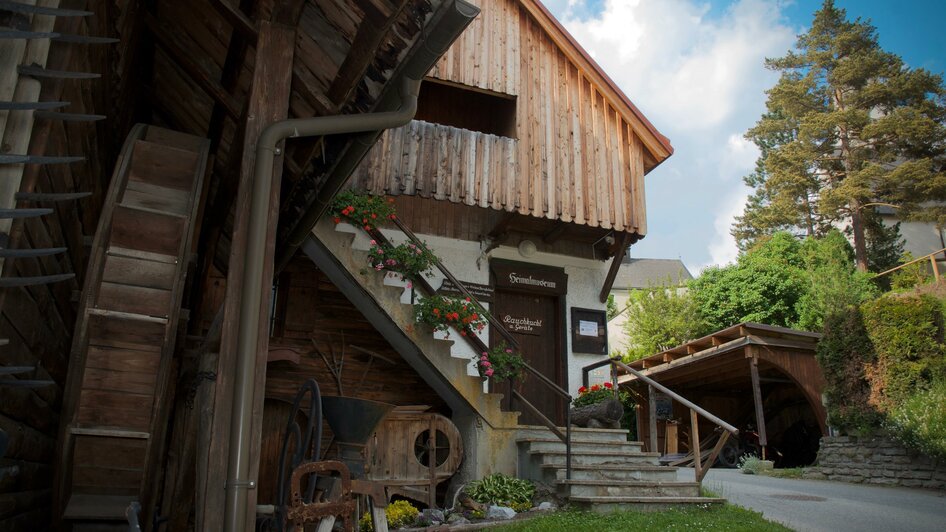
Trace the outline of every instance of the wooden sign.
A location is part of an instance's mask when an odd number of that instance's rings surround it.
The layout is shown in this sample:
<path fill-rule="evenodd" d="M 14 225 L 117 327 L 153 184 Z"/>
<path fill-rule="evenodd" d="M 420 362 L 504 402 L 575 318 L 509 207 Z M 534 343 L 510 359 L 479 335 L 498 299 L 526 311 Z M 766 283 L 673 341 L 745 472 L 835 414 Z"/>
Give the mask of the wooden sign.
<path fill-rule="evenodd" d="M 523 316 L 517 316 L 510 314 L 505 314 L 499 317 L 499 318 L 505 328 L 509 331 L 515 333 L 533 335 L 542 335 L 548 325 L 543 318 Z"/>
<path fill-rule="evenodd" d="M 494 290 L 492 286 L 464 281 L 460 281 L 462 286 L 481 303 L 492 303 Z M 437 291 L 437 295 L 456 296 L 462 296 L 461 291 L 455 286 L 453 282 L 448 279 L 444 279 L 443 283 Z"/>
<path fill-rule="evenodd" d="M 509 288 L 537 293 L 561 295 L 567 293 L 567 276 L 562 268 L 546 267 L 533 264 L 493 259 L 490 264 L 495 276 L 495 284 L 497 288 Z"/>

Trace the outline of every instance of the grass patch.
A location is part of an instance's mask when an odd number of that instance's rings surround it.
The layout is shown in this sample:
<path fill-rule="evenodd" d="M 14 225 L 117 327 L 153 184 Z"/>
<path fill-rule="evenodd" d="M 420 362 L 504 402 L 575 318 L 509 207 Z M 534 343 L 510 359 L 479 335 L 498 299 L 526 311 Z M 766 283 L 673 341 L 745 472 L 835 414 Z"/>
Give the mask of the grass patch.
<path fill-rule="evenodd" d="M 789 528 L 762 518 L 761 514 L 729 504 L 711 506 L 707 508 L 699 507 L 690 507 L 650 513 L 632 512 L 617 512 L 609 514 L 598 514 L 590 512 L 562 511 L 521 522 L 492 527 L 491 530 L 506 532 L 572 532 L 577 530 L 616 531 L 634 530 L 641 531 L 687 530 L 692 531 L 763 532 L 791 532 Z"/>
<path fill-rule="evenodd" d="M 803 477 L 804 468 L 800 467 L 790 468 L 774 469 L 764 472 L 764 475 L 779 478 L 784 478 L 799 479 Z"/>

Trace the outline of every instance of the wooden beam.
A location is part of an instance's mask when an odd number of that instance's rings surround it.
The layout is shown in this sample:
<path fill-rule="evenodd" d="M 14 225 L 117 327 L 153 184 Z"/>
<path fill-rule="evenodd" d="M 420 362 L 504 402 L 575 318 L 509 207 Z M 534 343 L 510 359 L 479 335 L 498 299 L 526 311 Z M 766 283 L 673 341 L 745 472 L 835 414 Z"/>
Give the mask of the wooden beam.
<path fill-rule="evenodd" d="M 233 5 L 229 1 L 223 0 L 211 0 L 210 3 L 217 11 L 231 26 L 235 34 L 231 36 L 231 43 L 237 34 L 251 43 L 255 43 L 258 37 L 258 29 L 256 24 L 248 17 L 247 17 L 242 9 Z"/>
<path fill-rule="evenodd" d="M 701 441 L 699 437 L 699 430 L 698 426 L 699 422 L 697 411 L 690 409 L 691 434 L 691 452 L 694 457 L 693 463 L 695 471 L 695 478 L 697 482 L 701 482 L 703 475 Z"/>
<path fill-rule="evenodd" d="M 764 461 L 766 452 L 765 448 L 767 444 L 765 421 L 761 392 L 760 380 L 758 370 L 758 358 L 755 354 L 756 348 L 754 345 L 749 348 L 753 355 L 750 361 L 750 370 L 755 411 L 756 422 L 759 439 L 759 443 L 762 448 L 762 458 Z"/>
<path fill-rule="evenodd" d="M 649 409 L 648 413 L 649 441 L 650 446 L 648 450 L 650 452 L 657 452 L 656 400 L 656 392 L 653 386 L 648 385 L 648 405 Z"/>
<path fill-rule="evenodd" d="M 542 238 L 543 242 L 548 244 L 552 244 L 560 238 L 565 234 L 569 226 L 569 224 L 560 221 L 550 230 L 544 234 Z"/>
<path fill-rule="evenodd" d="M 156 19 L 152 14 L 146 12 L 144 19 L 146 25 L 155 37 L 155 42 L 165 51 L 178 67 L 208 95 L 215 101 L 221 104 L 231 118 L 238 120 L 241 116 L 240 106 L 235 102 L 230 94 L 215 80 L 211 77 L 207 63 L 209 58 L 201 58 L 190 52 L 182 41 L 180 36 L 165 24 Z"/>
<path fill-rule="evenodd" d="M 204 475 L 203 492 L 198 494 L 198 530 L 222 530 L 224 499 L 224 482 L 227 477 L 230 415 L 234 381 L 233 369 L 236 365 L 236 350 L 243 271 L 243 256 L 246 251 L 247 226 L 257 142 L 261 132 L 268 124 L 287 118 L 295 37 L 295 28 L 262 21 L 259 31 L 256 59 L 243 142 L 243 152 L 227 283 L 227 289 L 215 388 L 213 424 L 209 427 L 211 444 L 206 463 L 199 467 L 198 474 Z M 263 287 L 265 293 L 261 303 L 259 344 L 257 348 L 256 395 L 254 399 L 252 430 L 253 437 L 250 443 L 250 478 L 255 481 L 258 471 L 268 337 L 269 297 L 273 271 L 273 256 L 280 187 L 272 186 Z M 255 518 L 256 490 L 249 490 L 246 521 L 251 527 Z M 280 183 L 282 163 L 281 157 L 275 165 L 274 183 Z"/>
<path fill-rule="evenodd" d="M 620 244 L 619 248 L 612 258 L 612 262 L 599 296 L 599 301 L 605 303 L 609 295 L 619 269 L 631 240 L 631 233 L 621 233 L 619 238 Z"/>
<path fill-rule="evenodd" d="M 363 2 L 364 15 L 358 28 L 349 51 L 326 94 L 329 100 L 340 106 L 347 101 L 364 76 L 377 54 L 379 48 L 384 42 L 391 27 L 408 4 L 407 0 L 399 0 L 395 5 L 393 10 L 387 15 L 379 11 L 373 2 Z"/>

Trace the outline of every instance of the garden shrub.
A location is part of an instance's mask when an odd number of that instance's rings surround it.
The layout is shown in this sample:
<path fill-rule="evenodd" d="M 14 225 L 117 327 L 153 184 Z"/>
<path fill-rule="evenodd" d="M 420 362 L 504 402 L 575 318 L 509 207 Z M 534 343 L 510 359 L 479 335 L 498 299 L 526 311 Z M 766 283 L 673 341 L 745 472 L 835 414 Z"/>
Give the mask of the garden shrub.
<path fill-rule="evenodd" d="M 507 476 L 500 473 L 496 473 L 470 483 L 466 490 L 468 495 L 477 502 L 485 504 L 492 504 L 514 508 L 517 512 L 531 508 L 532 498 L 535 492 L 535 485 L 530 481 Z"/>
<path fill-rule="evenodd" d="M 872 368 L 868 377 L 871 382 L 870 403 L 884 413 L 890 413 L 895 406 L 903 403 L 914 393 L 925 388 L 935 379 L 944 374 L 944 357 L 946 353 L 943 342 L 943 316 L 941 304 L 934 297 L 924 295 L 916 297 L 883 297 L 861 306 L 867 331 L 876 351 L 876 366 Z"/>
<path fill-rule="evenodd" d="M 923 453 L 942 460 L 946 458 L 946 405 L 946 380 L 941 380 L 926 390 L 921 391 L 907 399 L 904 403 L 894 408 L 889 420 L 887 428 L 892 435 L 906 445 Z"/>
<path fill-rule="evenodd" d="M 863 434 L 870 433 L 880 425 L 881 416 L 869 403 L 871 389 L 868 373 L 876 361 L 876 353 L 869 337 L 859 307 L 851 307 L 831 315 L 825 320 L 824 334 L 818 345 L 816 357 L 822 369 L 826 382 L 825 394 L 827 401 L 828 423 L 842 431 Z"/>
<path fill-rule="evenodd" d="M 405 500 L 398 500 L 389 504 L 385 509 L 385 513 L 389 529 L 395 529 L 413 525 L 420 513 L 418 509 Z M 370 512 L 365 512 L 359 522 L 359 530 L 363 532 L 373 532 L 373 525 Z"/>

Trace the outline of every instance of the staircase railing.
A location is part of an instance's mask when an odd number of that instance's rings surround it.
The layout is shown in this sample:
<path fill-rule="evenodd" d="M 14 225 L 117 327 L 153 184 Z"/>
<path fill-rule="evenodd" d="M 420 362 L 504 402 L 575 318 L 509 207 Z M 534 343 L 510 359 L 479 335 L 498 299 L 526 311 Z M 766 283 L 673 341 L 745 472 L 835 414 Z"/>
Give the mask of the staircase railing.
<path fill-rule="evenodd" d="M 912 264 L 928 259 L 931 264 L 931 268 L 936 282 L 939 282 L 940 278 L 940 274 L 936 256 L 941 253 L 946 252 L 946 247 L 913 260 L 897 266 L 880 273 L 876 274 L 874 278 L 878 278 L 892 273 Z"/>
<path fill-rule="evenodd" d="M 510 384 L 512 398 L 537 417 L 540 421 L 544 425 L 564 443 L 566 448 L 566 479 L 571 479 L 571 431 L 570 406 L 572 398 L 569 393 L 526 362 L 523 369 L 561 399 L 565 406 L 565 429 L 564 434 L 552 421 L 515 389 L 515 381 Z M 482 308 L 475 296 L 453 275 L 436 256 L 433 261 L 434 266 L 444 275 L 463 296 Z M 492 328 L 500 333 L 510 347 L 517 351 L 521 351 L 521 345 L 503 325 L 490 313 L 486 312 L 485 317 Z M 489 350 L 489 348 L 468 326 L 464 326 L 466 335 L 462 335 L 477 354 Z M 426 249 L 426 245 L 396 216 L 392 216 L 390 221 L 415 245 Z M 432 296 L 436 291 L 430 283 L 421 275 L 412 283 L 427 294 Z M 377 227 L 366 231 L 380 244 L 391 244 Z"/>
<path fill-rule="evenodd" d="M 714 462 L 730 436 L 738 436 L 739 431 L 735 427 L 635 369 L 623 363 L 619 357 L 613 357 L 608 360 L 592 364 L 583 368 L 583 375 L 587 380 L 587 372 L 592 369 L 608 365 L 625 371 L 648 385 L 649 397 L 649 449 L 652 453 L 657 450 L 657 440 L 655 406 L 656 395 L 655 390 L 660 391 L 690 410 L 691 436 L 690 438 L 696 481 L 701 483 L 708 469 Z M 698 426 L 698 415 L 715 424 L 723 430 L 721 435 L 712 451 L 705 461 L 702 458 Z"/>

